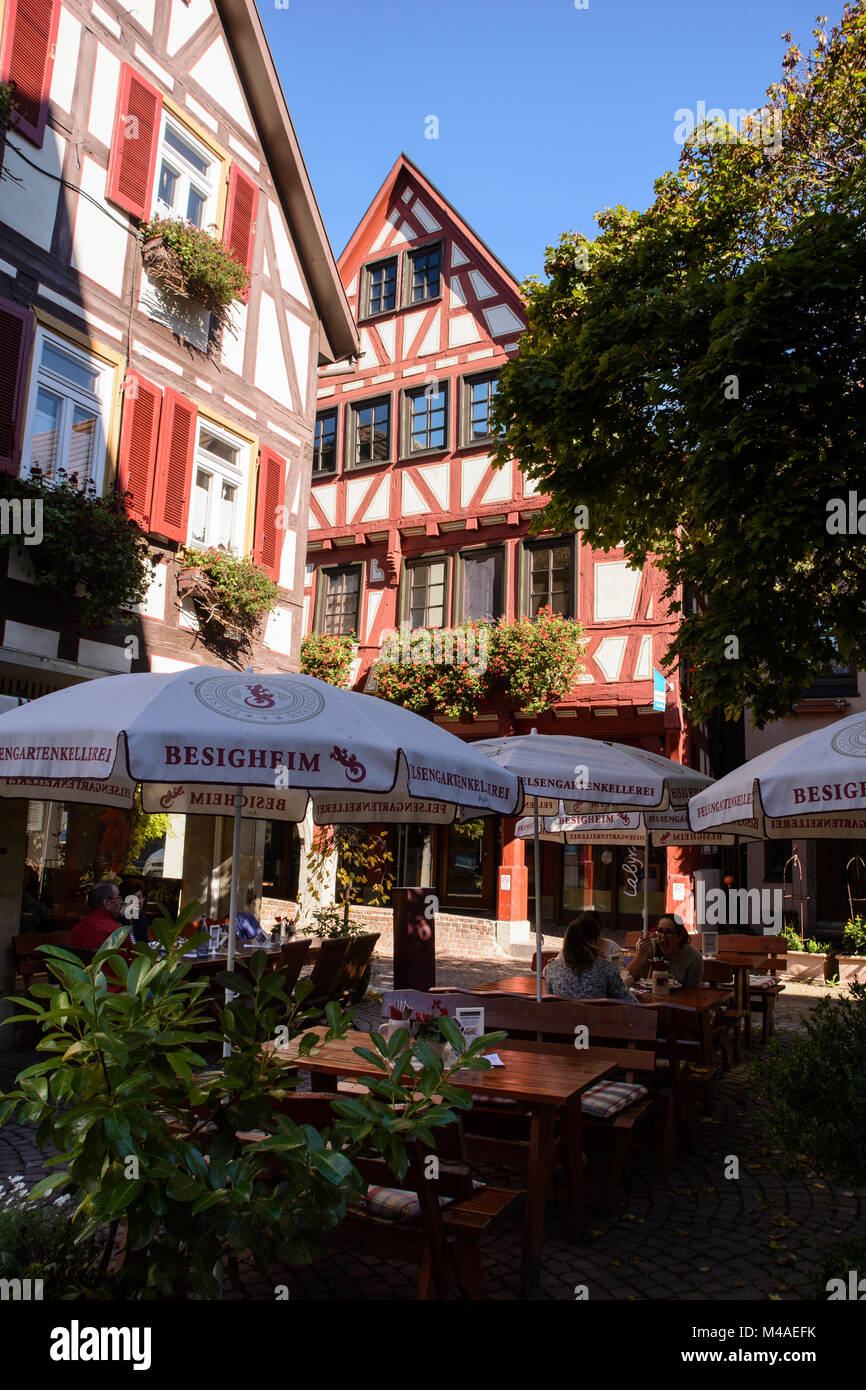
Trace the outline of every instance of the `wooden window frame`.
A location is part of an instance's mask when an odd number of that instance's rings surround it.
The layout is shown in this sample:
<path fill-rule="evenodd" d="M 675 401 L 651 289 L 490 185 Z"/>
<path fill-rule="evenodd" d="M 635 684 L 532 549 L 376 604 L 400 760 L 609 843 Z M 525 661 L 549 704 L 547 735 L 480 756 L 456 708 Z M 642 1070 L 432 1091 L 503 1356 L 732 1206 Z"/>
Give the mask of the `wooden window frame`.
<path fill-rule="evenodd" d="M 501 375 L 501 367 L 491 370 L 465 375 L 460 378 L 460 399 L 459 444 L 460 449 L 479 448 L 487 448 L 498 440 L 499 436 L 489 433 L 481 438 L 472 438 L 471 433 L 471 387 L 476 384 L 498 381 Z"/>
<path fill-rule="evenodd" d="M 340 456 L 339 449 L 339 420 L 340 412 L 339 407 L 332 407 L 325 410 L 317 411 L 315 416 L 313 442 L 313 451 L 311 467 L 311 476 L 314 483 L 318 478 L 331 477 L 339 471 L 339 460 Z M 333 416 L 335 424 L 334 451 L 334 463 L 332 468 L 316 468 L 316 431 L 319 421 L 327 416 Z"/>
<path fill-rule="evenodd" d="M 445 403 L 444 443 L 418 450 L 411 450 L 412 401 L 427 394 L 428 386 L 404 388 L 401 397 L 400 440 L 400 461 L 410 461 L 451 452 L 451 381 L 446 378 L 437 378 L 436 383 L 444 395 Z"/>
<path fill-rule="evenodd" d="M 401 306 L 401 265 L 402 257 L 398 254 L 390 254 L 364 265 L 359 280 L 358 321 L 376 320 L 396 313 Z M 394 263 L 395 273 L 394 306 L 374 312 L 370 309 L 372 272 L 390 263 Z"/>
<path fill-rule="evenodd" d="M 22 477 L 29 477 L 33 465 L 29 457 L 31 451 L 33 418 L 40 381 L 41 351 L 46 339 L 55 340 L 72 355 L 86 358 L 98 364 L 102 385 L 96 398 L 100 405 L 100 434 L 94 453 L 94 467 L 93 480 L 99 495 L 104 495 L 113 479 L 109 472 L 115 457 L 113 449 L 116 444 L 115 417 L 119 379 L 117 354 L 108 355 L 58 321 L 48 322 L 41 316 L 36 315 L 30 347 L 29 374 L 22 395 L 19 471 Z M 72 390 L 63 394 L 64 400 L 74 401 L 76 392 Z M 68 462 L 57 465 L 69 473 Z"/>
<path fill-rule="evenodd" d="M 452 615 L 454 607 L 452 590 L 453 572 L 453 555 L 445 550 L 432 554 L 421 554 L 405 558 L 402 566 L 399 607 L 401 625 L 408 625 L 414 630 L 411 620 L 411 574 L 415 569 L 441 562 L 445 563 L 445 572 L 443 584 L 443 620 L 441 625 L 443 629 L 452 626 Z M 423 628 L 430 625 L 422 623 Z"/>
<path fill-rule="evenodd" d="M 354 628 L 356 642 L 360 640 L 360 629 L 362 602 L 364 587 L 364 565 L 360 562 L 348 562 L 340 565 L 327 565 L 318 567 L 316 577 L 316 589 L 312 632 L 319 634 L 327 634 L 324 625 L 325 618 L 327 581 L 330 576 L 355 570 L 359 573 L 358 603 Z"/>
<path fill-rule="evenodd" d="M 465 623 L 472 621 L 486 621 L 482 619 L 470 619 L 466 613 L 466 588 L 465 577 L 467 560 L 489 555 L 500 555 L 502 565 L 500 598 L 501 616 L 506 615 L 507 575 L 507 546 L 503 543 L 498 544 L 480 545 L 463 549 L 456 556 L 453 611 L 460 616 L 455 618 L 454 622 Z"/>
<path fill-rule="evenodd" d="M 404 309 L 417 309 L 441 300 L 443 296 L 443 288 L 445 273 L 444 239 L 440 237 L 422 245 L 413 247 L 405 252 L 403 257 L 404 265 L 402 278 L 403 284 L 402 305 Z M 414 268 L 415 258 L 427 254 L 438 249 L 439 257 L 439 293 L 416 300 L 412 299 L 412 284 L 414 277 Z"/>
<path fill-rule="evenodd" d="M 345 424 L 344 463 L 345 471 L 355 472 L 391 464 L 395 456 L 395 429 L 393 396 L 390 392 L 381 395 L 347 402 L 347 415 Z M 389 416 L 388 429 L 388 449 L 386 458 L 355 461 L 358 435 L 358 412 L 364 409 L 372 408 L 384 403 L 388 405 Z"/>
<path fill-rule="evenodd" d="M 542 549 L 551 549 L 557 546 L 568 546 L 570 551 L 570 577 L 569 581 L 570 603 L 570 612 L 562 616 L 574 619 L 577 611 L 577 597 L 575 589 L 575 554 L 574 537 L 566 535 L 552 538 L 542 538 L 531 541 L 525 539 L 521 542 L 522 554 L 520 569 L 518 604 L 518 614 L 534 620 L 536 614 L 528 612 L 531 594 L 531 580 L 530 557 L 533 552 Z"/>

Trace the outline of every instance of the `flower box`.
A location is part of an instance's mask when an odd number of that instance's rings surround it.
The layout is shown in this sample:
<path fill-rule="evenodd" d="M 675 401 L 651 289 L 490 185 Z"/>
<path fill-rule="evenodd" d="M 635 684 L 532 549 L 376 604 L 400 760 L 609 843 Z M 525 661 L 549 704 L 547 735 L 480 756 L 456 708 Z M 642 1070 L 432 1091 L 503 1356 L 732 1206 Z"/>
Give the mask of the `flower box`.
<path fill-rule="evenodd" d="M 786 970 L 780 974 L 783 980 L 794 980 L 810 983 L 819 983 L 831 977 L 829 963 L 831 958 L 826 954 L 798 951 L 789 949 L 786 953 Z"/>
<path fill-rule="evenodd" d="M 848 985 L 856 982 L 866 984 L 866 955 L 852 956 L 837 955 L 835 958 L 837 965 L 840 984 Z"/>

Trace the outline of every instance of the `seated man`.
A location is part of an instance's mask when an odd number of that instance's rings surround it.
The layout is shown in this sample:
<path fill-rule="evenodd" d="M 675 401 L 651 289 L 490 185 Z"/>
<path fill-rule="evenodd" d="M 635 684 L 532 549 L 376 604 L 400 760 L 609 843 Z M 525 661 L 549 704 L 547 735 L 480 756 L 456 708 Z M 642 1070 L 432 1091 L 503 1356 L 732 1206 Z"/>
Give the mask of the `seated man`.
<path fill-rule="evenodd" d="M 96 884 L 88 893 L 88 905 L 91 910 L 72 928 L 69 941 L 70 947 L 93 951 L 99 950 L 111 934 L 124 924 L 119 921 L 123 900 L 116 884 L 105 880 Z M 108 986 L 112 992 L 116 992 L 122 987 L 116 983 Z M 130 951 L 124 950 L 124 956 L 130 963 L 133 957 Z"/>
<path fill-rule="evenodd" d="M 667 970 L 684 988 L 699 988 L 703 974 L 703 956 L 689 944 L 689 935 L 681 919 L 673 914 L 666 914 L 659 918 L 654 935 L 641 939 L 638 944 L 635 956 L 628 968 L 628 974 L 633 981 L 656 970 Z"/>

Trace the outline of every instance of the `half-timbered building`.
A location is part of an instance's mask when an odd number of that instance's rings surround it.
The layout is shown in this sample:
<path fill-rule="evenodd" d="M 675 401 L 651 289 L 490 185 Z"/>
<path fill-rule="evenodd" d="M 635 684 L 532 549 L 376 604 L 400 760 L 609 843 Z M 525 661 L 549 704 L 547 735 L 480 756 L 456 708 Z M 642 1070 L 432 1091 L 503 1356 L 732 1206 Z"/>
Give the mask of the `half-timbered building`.
<path fill-rule="evenodd" d="M 145 601 L 110 627 L 94 631 L 65 620 L 54 596 L 31 583 L 26 547 L 0 560 L 3 568 L 0 694 L 30 698 L 73 682 L 117 672 L 165 672 L 221 660 L 202 643 L 197 609 L 177 591 L 179 548 L 223 548 L 253 559 L 279 586 L 279 597 L 247 659 L 258 671 L 297 669 L 318 368 L 357 354 L 357 334 L 253 0 L 0 0 L 0 80 L 13 95 L 15 113 L 0 146 L 0 469 L 26 476 L 36 466 L 50 479 L 62 471 L 127 494 L 130 513 L 148 536 L 157 565 Z M 228 330 L 219 334 L 208 310 L 167 290 L 143 265 L 139 228 L 154 217 L 181 219 L 212 234 L 250 274 L 250 290 L 233 304 Z M 220 906 L 225 849 L 210 820 L 177 832 L 164 865 L 213 911 Z M 248 846 L 255 879 L 287 871 L 267 860 L 261 826 Z M 283 855 L 282 831 L 271 859 Z"/>
<path fill-rule="evenodd" d="M 374 690 L 381 646 L 396 631 L 533 615 L 544 605 L 585 625 L 587 644 L 584 671 L 573 691 L 541 717 L 527 718 L 503 702 L 479 709 L 472 721 L 448 725 L 467 738 L 529 731 L 530 727 L 638 744 L 702 769 L 708 766 L 705 731 L 687 725 L 680 674 L 667 679 L 663 710 L 654 708 L 654 675 L 677 622 L 662 600 L 663 577 L 650 563 L 642 572 L 629 568 L 621 550 L 595 551 L 574 535 L 530 534 L 530 523 L 546 502 L 523 476 L 515 459 L 500 471 L 491 468 L 490 410 L 498 373 L 517 349 L 525 318 L 520 286 L 500 260 L 413 162 L 400 155 L 339 259 L 339 270 L 357 321 L 361 357 L 353 364 L 331 363 L 319 372 L 305 588 L 306 630 L 358 636 L 354 680 L 359 689 Z M 500 827 L 490 820 L 432 833 L 419 826 L 405 827 L 396 835 L 397 882 L 434 886 L 444 909 L 483 911 L 502 922 L 505 940 L 518 940 L 527 917 L 527 887 L 531 868 L 509 822 Z M 545 910 L 560 921 L 591 900 L 621 926 L 636 926 L 640 908 L 631 861 L 621 847 L 547 847 L 542 890 Z M 651 905 L 664 906 L 667 861 L 661 849 L 653 856 Z"/>

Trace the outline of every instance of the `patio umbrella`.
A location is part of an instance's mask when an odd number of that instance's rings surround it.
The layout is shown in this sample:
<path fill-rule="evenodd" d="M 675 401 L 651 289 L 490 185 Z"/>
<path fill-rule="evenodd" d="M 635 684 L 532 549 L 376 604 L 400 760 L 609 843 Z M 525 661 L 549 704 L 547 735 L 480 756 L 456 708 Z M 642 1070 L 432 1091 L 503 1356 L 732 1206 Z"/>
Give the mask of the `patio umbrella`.
<path fill-rule="evenodd" d="M 311 800 L 336 807 L 348 793 L 358 820 L 417 819 L 422 805 L 431 817 L 453 818 L 459 805 L 474 813 L 516 814 L 523 804 L 519 779 L 447 731 L 404 708 L 301 675 L 198 668 L 165 675 L 147 673 L 106 677 L 58 691 L 0 715 L 0 785 L 7 796 L 46 795 L 46 782 L 66 799 L 99 801 L 103 787 L 114 804 L 130 805 L 135 782 L 159 785 L 159 808 L 235 815 L 229 921 L 237 919 L 241 820 L 244 810 L 269 817 L 278 798 L 283 804 L 280 818 L 303 820 Z M 235 932 L 229 931 L 228 970 L 233 966 Z"/>
<path fill-rule="evenodd" d="M 788 741 L 755 757 L 691 798 L 688 805 L 689 822 L 695 830 L 719 829 L 745 817 L 759 835 L 770 839 L 839 837 L 866 838 L 866 713 L 858 713 Z"/>
<path fill-rule="evenodd" d="M 651 809 L 660 811 L 687 804 L 688 798 L 713 780 L 705 775 L 646 750 L 612 742 L 569 735 L 539 735 L 533 730 L 530 734 L 476 742 L 471 745 L 521 777 L 526 794 L 533 797 L 533 852 L 534 856 L 537 998 L 542 998 L 541 965 L 542 940 L 540 890 L 540 815 L 563 808 L 577 813 L 596 811 L 638 812 Z M 644 934 L 648 931 L 647 881 L 645 876 L 644 899 Z M 649 829 L 644 825 L 644 848 L 648 858 Z"/>

